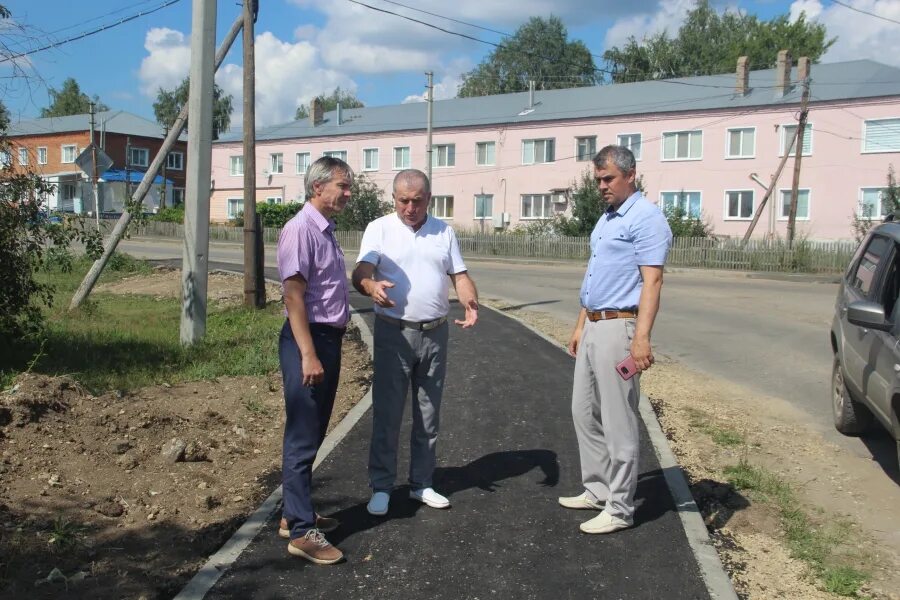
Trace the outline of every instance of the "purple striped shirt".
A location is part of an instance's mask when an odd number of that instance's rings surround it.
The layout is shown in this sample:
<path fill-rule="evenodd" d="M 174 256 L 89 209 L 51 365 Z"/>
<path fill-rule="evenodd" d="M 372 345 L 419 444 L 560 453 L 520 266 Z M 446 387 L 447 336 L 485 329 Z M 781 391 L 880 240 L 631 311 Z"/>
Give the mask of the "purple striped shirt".
<path fill-rule="evenodd" d="M 309 322 L 345 327 L 349 319 L 349 292 L 343 253 L 334 234 L 334 223 L 323 216 L 311 203 L 307 202 L 299 213 L 286 223 L 280 234 L 277 247 L 277 264 L 282 281 L 299 274 L 308 283 L 304 296 Z"/>

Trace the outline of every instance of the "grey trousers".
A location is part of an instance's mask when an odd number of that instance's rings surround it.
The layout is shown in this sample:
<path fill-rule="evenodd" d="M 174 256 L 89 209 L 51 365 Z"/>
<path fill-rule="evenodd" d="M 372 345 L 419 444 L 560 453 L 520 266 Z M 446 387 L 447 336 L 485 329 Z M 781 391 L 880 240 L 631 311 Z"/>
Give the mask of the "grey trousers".
<path fill-rule="evenodd" d="M 629 354 L 635 326 L 634 319 L 612 319 L 585 323 L 576 357 L 572 401 L 572 412 L 578 443 L 584 488 L 598 500 L 606 502 L 606 512 L 630 522 L 634 512 L 634 496 L 637 484 L 639 451 L 638 403 L 640 397 L 639 374 L 624 382 L 614 367 Z"/>
<path fill-rule="evenodd" d="M 446 369 L 449 326 L 445 323 L 431 330 L 424 331 L 402 328 L 376 317 L 374 331 L 373 425 L 369 459 L 369 484 L 374 491 L 391 491 L 396 481 L 399 433 L 408 391 L 411 391 L 412 423 L 410 450 L 409 482 L 413 488 L 431 487 L 434 472 L 441 399 Z"/>

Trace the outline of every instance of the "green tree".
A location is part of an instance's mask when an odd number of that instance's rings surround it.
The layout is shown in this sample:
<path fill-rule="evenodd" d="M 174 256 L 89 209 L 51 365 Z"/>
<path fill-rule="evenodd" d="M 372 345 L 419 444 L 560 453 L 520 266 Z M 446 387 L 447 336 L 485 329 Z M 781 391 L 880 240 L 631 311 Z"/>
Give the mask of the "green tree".
<path fill-rule="evenodd" d="M 100 112 L 109 110 L 109 107 L 102 103 L 96 94 L 93 99 L 83 92 L 74 78 L 68 78 L 62 83 L 62 88 L 58 90 L 51 88 L 49 92 L 51 99 L 50 106 L 41 110 L 41 118 L 86 114 L 90 112 L 90 103 L 94 102 L 96 111 Z"/>
<path fill-rule="evenodd" d="M 607 205 L 600 192 L 595 181 L 592 169 L 586 169 L 573 184 L 573 190 L 570 196 L 571 208 L 571 217 L 563 216 L 557 217 L 553 230 L 560 235 L 574 237 L 589 236 L 600 217 L 606 209 Z"/>
<path fill-rule="evenodd" d="M 547 90 L 595 85 L 598 81 L 598 74 L 590 52 L 582 41 L 569 41 L 567 29 L 558 17 L 552 16 L 545 20 L 539 17 L 533 17 L 518 29 L 514 35 L 500 44 L 486 59 L 471 71 L 463 75 L 463 82 L 458 91 L 458 97 L 481 96 L 525 91 L 529 89 L 529 81 L 535 81 L 537 89 Z"/>
<path fill-rule="evenodd" d="M 363 231 L 368 224 L 375 219 L 390 213 L 393 209 L 391 204 L 383 199 L 384 192 L 373 181 L 363 174 L 357 174 L 352 182 L 351 199 L 343 210 L 335 218 L 338 230 Z"/>
<path fill-rule="evenodd" d="M 323 106 L 325 112 L 335 110 L 339 102 L 342 108 L 361 108 L 365 105 L 352 92 L 343 90 L 338 86 L 330 95 L 318 97 Z M 296 109 L 295 119 L 298 120 L 308 118 L 309 114 L 309 110 L 308 106 L 301 105 Z"/>
<path fill-rule="evenodd" d="M 894 167 L 890 163 L 887 176 L 886 187 L 882 192 L 881 196 L 882 204 L 882 215 L 889 215 L 893 214 L 895 219 L 900 218 L 900 187 L 896 182 Z"/>
<path fill-rule="evenodd" d="M 705 238 L 712 235 L 713 229 L 711 225 L 700 218 L 689 215 L 686 210 L 680 207 L 668 207 L 663 210 L 671 230 L 674 237 Z"/>
<path fill-rule="evenodd" d="M 659 32 L 641 41 L 631 37 L 622 48 L 612 46 L 603 55 L 615 83 L 690 76 L 707 75 L 733 72 L 739 56 L 748 56 L 751 68 L 759 69 L 775 67 L 778 50 L 787 49 L 795 59 L 804 55 L 816 63 L 834 42 L 835 38 L 828 39 L 825 25 L 808 22 L 804 13 L 794 22 L 785 13 L 766 21 L 752 15 L 730 11 L 720 14 L 711 6 L 708 0 L 698 0 L 675 37 L 670 37 L 666 31 Z"/>
<path fill-rule="evenodd" d="M 165 126 L 171 126 L 188 100 L 189 96 L 189 78 L 185 78 L 179 86 L 172 90 L 158 89 L 157 99 L 153 105 L 154 112 L 157 122 Z M 216 84 L 214 84 L 213 97 L 213 139 L 218 139 L 220 133 L 229 130 L 233 109 L 233 96 L 225 94 L 223 90 Z"/>

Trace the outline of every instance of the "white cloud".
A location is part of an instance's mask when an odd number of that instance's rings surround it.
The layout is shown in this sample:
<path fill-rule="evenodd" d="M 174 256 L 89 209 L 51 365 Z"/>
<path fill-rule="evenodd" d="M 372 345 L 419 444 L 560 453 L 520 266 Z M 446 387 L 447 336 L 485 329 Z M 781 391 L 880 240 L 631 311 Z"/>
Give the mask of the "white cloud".
<path fill-rule="evenodd" d="M 791 4 L 790 13 L 792 19 L 798 17 L 801 11 L 805 11 L 808 19 L 817 21 L 825 25 L 829 37 L 837 37 L 837 41 L 828 51 L 823 58 L 823 62 L 835 62 L 862 59 L 870 59 L 895 66 L 900 66 L 900 37 L 897 24 L 833 3 L 825 6 L 818 0 L 797 0 Z M 859 10 L 897 21 L 900 20 L 900 2 L 894 1 L 862 0 L 847 0 L 846 3 Z"/>
<path fill-rule="evenodd" d="M 639 41 L 655 33 L 665 30 L 672 36 L 676 35 L 687 14 L 695 5 L 694 0 L 660 0 L 657 5 L 656 11 L 630 15 L 619 19 L 607 30 L 604 41 L 606 49 L 615 46 L 622 47 L 632 35 Z"/>
<path fill-rule="evenodd" d="M 150 97 L 154 98 L 160 88 L 171 89 L 179 85 L 189 72 L 190 54 L 190 41 L 184 34 L 178 31 L 166 28 L 151 28 L 146 35 L 144 46 L 149 55 L 143 59 L 138 74 L 141 84 L 141 92 Z"/>

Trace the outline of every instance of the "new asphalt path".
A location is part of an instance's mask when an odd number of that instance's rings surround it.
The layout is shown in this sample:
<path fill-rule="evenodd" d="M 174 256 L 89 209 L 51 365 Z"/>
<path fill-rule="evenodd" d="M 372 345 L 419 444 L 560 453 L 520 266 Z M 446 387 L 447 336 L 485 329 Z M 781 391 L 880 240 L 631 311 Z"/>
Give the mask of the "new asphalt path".
<path fill-rule="evenodd" d="M 570 391 L 574 361 L 556 346 L 510 318 L 482 308 L 476 328 L 465 330 L 451 324 L 449 363 L 443 401 L 434 488 L 450 498 L 453 507 L 439 511 L 409 500 L 405 478 L 408 469 L 409 409 L 400 436 L 399 477 L 387 517 L 373 517 L 365 511 L 370 492 L 365 475 L 372 415 L 369 409 L 315 470 L 313 494 L 318 512 L 340 519 L 341 527 L 326 537 L 345 552 L 345 563 L 321 567 L 286 553 L 287 541 L 277 536 L 277 508 L 256 536 L 205 595 L 207 599 L 341 598 L 425 599 L 530 598 L 689 599 L 710 598 L 656 456 L 642 425 L 641 463 L 634 528 L 607 535 L 583 535 L 577 527 L 596 512 L 567 510 L 557 505 L 557 496 L 581 493 L 578 453 L 570 412 Z M 353 292 L 350 301 L 372 327 L 371 301 Z M 463 310 L 454 304 L 450 318 L 460 318 Z"/>

